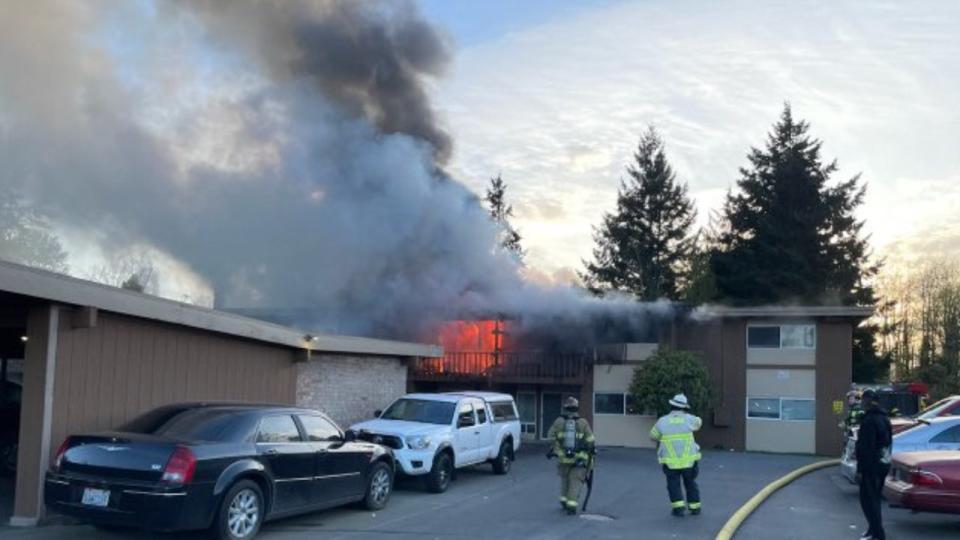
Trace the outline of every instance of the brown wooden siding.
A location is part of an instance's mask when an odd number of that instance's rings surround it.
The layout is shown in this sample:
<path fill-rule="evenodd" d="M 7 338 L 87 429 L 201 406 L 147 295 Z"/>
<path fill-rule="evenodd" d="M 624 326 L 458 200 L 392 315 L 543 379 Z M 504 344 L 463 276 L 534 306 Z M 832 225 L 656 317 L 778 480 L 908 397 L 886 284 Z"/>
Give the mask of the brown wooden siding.
<path fill-rule="evenodd" d="M 698 353 L 705 362 L 715 390 L 713 415 L 704 419 L 704 427 L 698 438 L 704 448 L 720 447 L 744 450 L 745 438 L 746 346 L 746 320 L 739 319 L 716 319 L 700 322 L 689 322 L 676 328 L 673 336 L 676 348 Z"/>
<path fill-rule="evenodd" d="M 111 429 L 145 411 L 164 404 L 204 400 L 243 401 L 286 404 L 294 404 L 296 399 L 296 350 L 161 323 L 101 312 L 96 327 L 73 329 L 65 316 L 59 332 L 51 445 L 55 448 L 68 434 Z"/>
<path fill-rule="evenodd" d="M 834 401 L 843 401 L 852 381 L 852 322 L 842 321 L 821 321 L 817 327 L 816 372 L 816 454 L 837 456 L 841 451 L 843 442 L 842 433 L 838 427 L 839 419 L 832 409 Z"/>

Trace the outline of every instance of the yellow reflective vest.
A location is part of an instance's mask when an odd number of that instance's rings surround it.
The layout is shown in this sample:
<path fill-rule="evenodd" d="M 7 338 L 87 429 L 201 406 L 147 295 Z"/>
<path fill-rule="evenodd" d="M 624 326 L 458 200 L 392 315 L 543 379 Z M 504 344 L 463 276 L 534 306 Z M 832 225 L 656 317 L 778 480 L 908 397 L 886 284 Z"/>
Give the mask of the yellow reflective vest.
<path fill-rule="evenodd" d="M 564 429 L 567 418 L 561 415 L 553 424 L 548 433 L 548 439 L 553 440 L 553 447 L 554 455 L 558 458 L 560 463 L 568 465 L 575 463 L 578 459 L 588 463 L 595 444 L 595 438 L 589 425 L 585 419 L 577 417 L 573 417 L 576 422 L 576 448 L 574 453 L 570 456 L 566 455 L 563 447 Z"/>
<path fill-rule="evenodd" d="M 671 469 L 684 469 L 693 467 L 695 463 L 701 459 L 700 449 L 695 441 L 693 433 L 701 428 L 703 422 L 699 417 L 680 411 L 674 411 L 669 414 L 658 419 L 650 433 L 651 438 L 658 443 L 658 456 L 659 462 Z"/>

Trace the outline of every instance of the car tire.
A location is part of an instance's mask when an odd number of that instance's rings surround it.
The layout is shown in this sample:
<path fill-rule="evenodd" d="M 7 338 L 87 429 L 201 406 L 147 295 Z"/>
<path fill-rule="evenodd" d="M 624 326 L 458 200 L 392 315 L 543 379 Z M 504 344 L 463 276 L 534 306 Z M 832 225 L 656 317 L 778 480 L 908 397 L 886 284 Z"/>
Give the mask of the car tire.
<path fill-rule="evenodd" d="M 393 481 L 393 473 L 390 467 L 385 463 L 381 461 L 373 464 L 368 475 L 367 485 L 365 497 L 363 501 L 363 505 L 367 510 L 374 511 L 383 509 L 387 504 L 392 493 Z"/>
<path fill-rule="evenodd" d="M 493 462 L 492 461 L 493 472 L 498 475 L 505 475 L 509 473 L 512 464 L 511 447 L 511 443 L 508 441 L 504 441 L 501 445 L 497 456 Z"/>
<path fill-rule="evenodd" d="M 435 457 L 430 473 L 426 476 L 426 485 L 429 492 L 436 493 L 443 493 L 448 489 L 453 475 L 453 470 L 454 466 L 452 457 L 449 452 L 442 452 Z"/>
<path fill-rule="evenodd" d="M 250 540 L 256 536 L 264 520 L 265 512 L 265 507 L 263 494 L 258 484 L 250 480 L 240 480 L 230 487 L 222 499 L 212 530 L 214 538 L 221 540 Z"/>

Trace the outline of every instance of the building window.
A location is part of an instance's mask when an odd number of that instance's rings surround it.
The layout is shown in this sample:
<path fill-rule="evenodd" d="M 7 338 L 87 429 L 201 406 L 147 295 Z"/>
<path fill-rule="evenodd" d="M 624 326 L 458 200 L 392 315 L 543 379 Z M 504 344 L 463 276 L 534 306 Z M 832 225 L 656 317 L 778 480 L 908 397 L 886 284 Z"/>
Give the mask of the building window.
<path fill-rule="evenodd" d="M 781 336 L 781 348 L 789 348 L 812 349 L 815 347 L 815 325 L 783 325 L 780 332 Z"/>
<path fill-rule="evenodd" d="M 795 399 L 781 398 L 782 419 L 789 421 L 813 421 L 816 419 L 815 412 L 815 400 L 811 399 Z"/>
<path fill-rule="evenodd" d="M 750 326 L 748 329 L 748 347 L 753 348 L 780 348 L 780 326 Z"/>
<path fill-rule="evenodd" d="M 625 402 L 623 393 L 596 393 L 594 396 L 594 414 L 606 414 L 623 415 L 625 411 Z"/>
<path fill-rule="evenodd" d="M 748 398 L 748 404 L 747 417 L 754 419 L 769 419 L 780 420 L 780 402 L 779 398 Z"/>
<path fill-rule="evenodd" d="M 656 416 L 655 411 L 643 411 L 637 403 L 633 395 L 628 393 L 596 393 L 594 396 L 594 414 L 619 415 L 642 416 Z"/>
<path fill-rule="evenodd" d="M 804 325 L 749 326 L 747 330 L 747 342 L 748 348 L 759 349 L 777 349 L 781 348 L 798 349 L 815 349 L 815 325 Z"/>
<path fill-rule="evenodd" d="M 816 420 L 815 411 L 815 400 L 804 398 L 747 398 L 747 418 L 752 419 L 795 421 L 812 421 Z"/>

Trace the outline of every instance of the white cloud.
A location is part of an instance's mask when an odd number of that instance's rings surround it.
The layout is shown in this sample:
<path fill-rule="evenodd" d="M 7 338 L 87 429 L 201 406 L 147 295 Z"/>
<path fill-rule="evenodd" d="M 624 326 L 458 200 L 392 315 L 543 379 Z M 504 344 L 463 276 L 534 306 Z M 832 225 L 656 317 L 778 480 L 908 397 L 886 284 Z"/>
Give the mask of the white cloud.
<path fill-rule="evenodd" d="M 460 51 L 450 76 L 436 88 L 437 99 L 457 142 L 451 170 L 479 192 L 489 177 L 501 171 L 518 206 L 517 222 L 523 231 L 530 264 L 551 273 L 565 267 L 579 267 L 592 248 L 591 229 L 613 205 L 619 180 L 642 128 L 652 121 L 662 130 L 675 169 L 697 198 L 702 222 L 736 178 L 750 146 L 761 146 L 785 99 L 793 104 L 796 114 L 812 123 L 814 135 L 824 140 L 824 158 L 840 158 L 839 180 L 861 171 L 870 188 L 863 214 L 878 245 L 889 243 L 908 232 L 944 222 L 960 225 L 955 203 L 960 199 L 960 113 L 956 107 L 960 76 L 955 59 L 960 57 L 960 4 L 940 2 L 858 3 L 826 1 L 764 2 L 715 2 L 625 3 L 539 26 Z M 561 211 L 542 213 L 535 202 L 547 199 Z"/>

